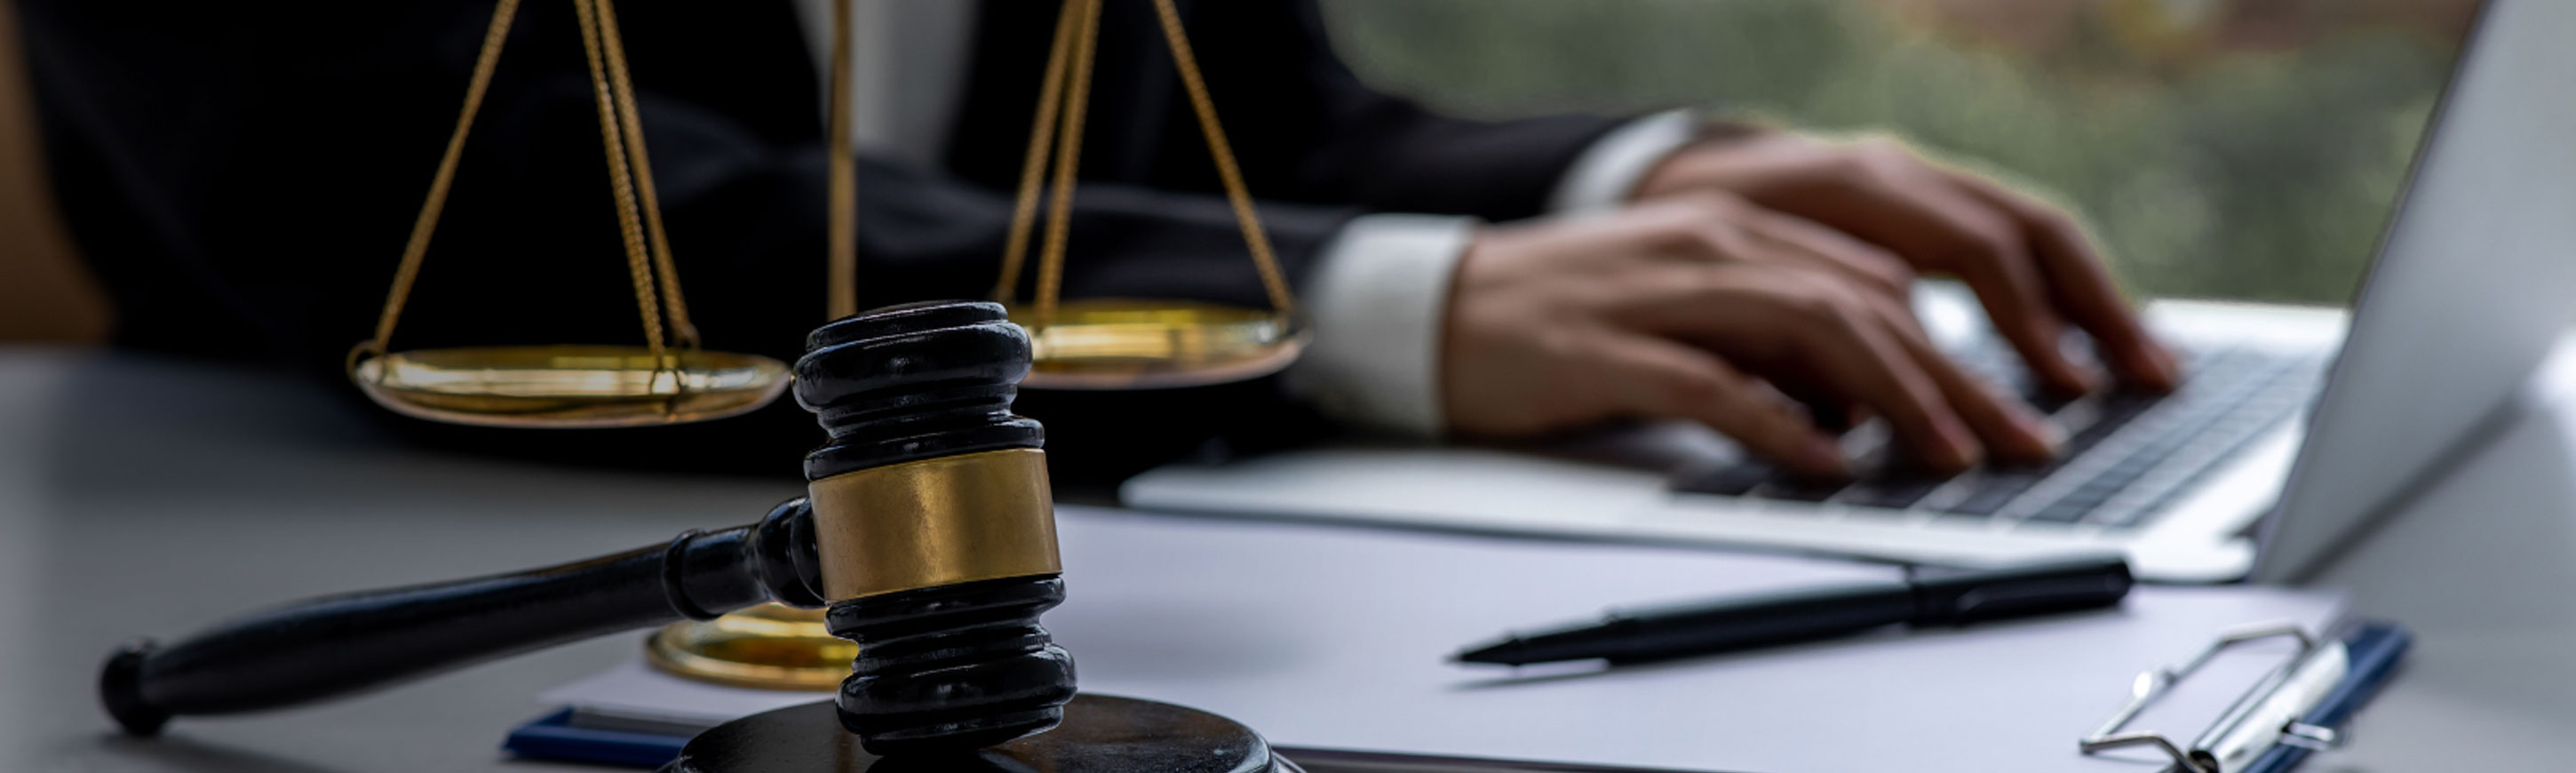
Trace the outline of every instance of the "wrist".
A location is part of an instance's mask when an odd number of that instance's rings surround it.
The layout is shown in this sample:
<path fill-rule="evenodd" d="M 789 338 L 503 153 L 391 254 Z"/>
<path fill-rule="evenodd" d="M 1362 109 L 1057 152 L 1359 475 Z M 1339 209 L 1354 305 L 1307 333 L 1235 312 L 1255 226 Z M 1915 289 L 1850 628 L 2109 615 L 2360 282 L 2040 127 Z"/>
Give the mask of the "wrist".
<path fill-rule="evenodd" d="M 1776 134 L 1780 129 L 1756 121 L 1704 121 L 1690 142 L 1676 149 L 1648 168 L 1629 193 L 1628 201 L 1643 201 L 1704 188 L 1731 190 L 1722 171 L 1728 156 L 1759 138 Z"/>
<path fill-rule="evenodd" d="M 1475 228 L 1471 218 L 1375 213 L 1353 220 L 1320 254 L 1303 292 L 1314 341 L 1288 374 L 1288 387 L 1327 415 L 1352 424 L 1420 436 L 1437 435 L 1443 423 L 1438 397 L 1439 357 L 1456 265 Z"/>

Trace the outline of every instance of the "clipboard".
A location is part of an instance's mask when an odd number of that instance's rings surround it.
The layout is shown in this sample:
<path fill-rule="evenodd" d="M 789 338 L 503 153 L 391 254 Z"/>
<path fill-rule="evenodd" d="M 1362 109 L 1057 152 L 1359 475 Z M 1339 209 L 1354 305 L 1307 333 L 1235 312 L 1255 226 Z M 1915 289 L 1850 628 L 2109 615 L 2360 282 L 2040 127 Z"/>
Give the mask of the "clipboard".
<path fill-rule="evenodd" d="M 2130 700 L 2101 726 L 2078 741 L 2083 754 L 2135 747 L 2152 747 L 2169 756 L 2177 773 L 2287 773 L 2312 753 L 2340 744 L 2350 718 L 2385 685 L 2411 644 L 2411 632 L 2390 622 L 2360 622 L 2345 627 L 2337 637 L 2319 638 L 2292 624 L 2267 624 L 2225 632 L 2181 665 L 2143 671 L 2133 683 Z M 2288 660 L 2270 670 L 2186 745 L 2160 732 L 2127 730 L 2128 723 L 2221 653 L 2247 643 L 2294 638 L 2300 646 Z"/>

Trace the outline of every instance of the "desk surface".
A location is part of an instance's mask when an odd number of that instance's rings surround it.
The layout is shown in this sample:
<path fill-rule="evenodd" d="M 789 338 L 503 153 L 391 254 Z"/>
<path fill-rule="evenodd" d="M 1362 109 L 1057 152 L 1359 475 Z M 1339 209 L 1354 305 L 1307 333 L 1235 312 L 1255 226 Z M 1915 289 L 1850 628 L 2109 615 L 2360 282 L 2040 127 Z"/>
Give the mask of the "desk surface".
<path fill-rule="evenodd" d="M 799 489 L 790 471 L 771 481 L 554 469 L 433 454 L 382 439 L 363 414 L 313 385 L 132 356 L 0 349 L 0 621 L 0 760 L 11 771 L 362 771 L 593 770 L 504 760 L 494 746 L 507 727 L 543 711 L 533 693 L 627 657 L 632 637 L 605 637 L 322 706 L 237 718 L 180 720 L 167 737 L 146 743 L 119 739 L 94 704 L 92 682 L 99 659 L 114 643 L 141 633 L 173 637 L 253 605 L 325 592 L 511 570 L 663 540 L 683 529 L 749 521 Z M 2576 352 L 2561 353 L 2508 427 L 2409 503 L 2328 571 L 2321 582 L 2350 589 L 2358 613 L 2407 621 L 2422 637 L 2408 670 L 2361 720 L 2351 747 L 2324 760 L 2318 771 L 2547 770 L 2576 755 L 2576 658 L 2576 512 Z"/>

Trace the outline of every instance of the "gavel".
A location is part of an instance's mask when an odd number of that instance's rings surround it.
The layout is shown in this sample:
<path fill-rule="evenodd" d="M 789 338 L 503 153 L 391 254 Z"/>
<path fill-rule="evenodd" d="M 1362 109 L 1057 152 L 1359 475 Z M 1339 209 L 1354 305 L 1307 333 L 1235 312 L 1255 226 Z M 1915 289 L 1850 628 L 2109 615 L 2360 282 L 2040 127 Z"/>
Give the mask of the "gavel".
<path fill-rule="evenodd" d="M 815 415 L 830 439 L 803 459 L 809 495 L 780 504 L 757 523 L 716 531 L 688 531 L 666 543 L 532 571 L 311 599 L 241 617 L 166 647 L 142 640 L 119 648 L 105 664 L 99 687 L 106 710 L 130 735 L 153 736 L 174 716 L 248 712 L 311 702 L 566 642 L 688 618 L 705 619 L 764 602 L 825 608 L 828 630 L 859 645 L 859 653 L 833 704 L 840 723 L 871 754 L 886 757 L 979 749 L 1057 726 L 1075 692 L 1074 663 L 1038 620 L 1065 599 L 1039 423 L 1011 412 L 1018 382 L 1030 367 L 1030 340 L 995 303 L 948 301 L 886 306 L 814 330 L 794 367 L 796 400 Z"/>

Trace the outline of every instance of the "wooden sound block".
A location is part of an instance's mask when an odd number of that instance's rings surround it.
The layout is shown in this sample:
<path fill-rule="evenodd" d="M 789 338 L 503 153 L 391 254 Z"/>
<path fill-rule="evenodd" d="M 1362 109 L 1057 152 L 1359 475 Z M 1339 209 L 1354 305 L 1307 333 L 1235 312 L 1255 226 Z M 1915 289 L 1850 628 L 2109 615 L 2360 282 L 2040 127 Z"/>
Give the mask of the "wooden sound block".
<path fill-rule="evenodd" d="M 1169 704 L 1121 697 L 1079 694 L 1064 707 L 1064 722 L 1055 729 L 976 751 L 881 758 L 863 751 L 858 738 L 841 727 L 832 702 L 820 701 L 741 718 L 707 730 L 687 743 L 680 756 L 661 773 L 909 773 L 934 771 L 964 773 L 1127 773 L 1135 770 L 1173 773 L 1302 773 L 1294 764 L 1274 755 L 1264 739 L 1247 727 L 1218 715 Z"/>

